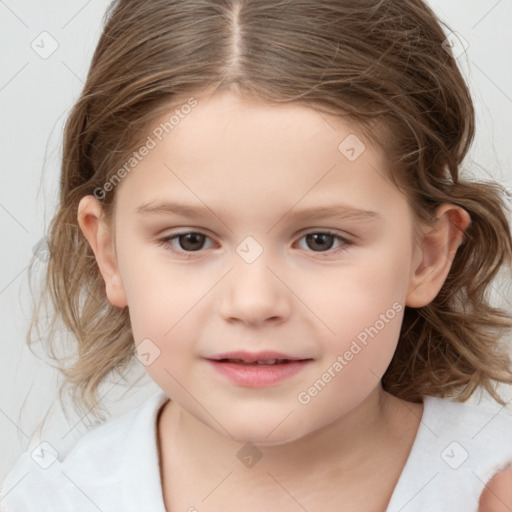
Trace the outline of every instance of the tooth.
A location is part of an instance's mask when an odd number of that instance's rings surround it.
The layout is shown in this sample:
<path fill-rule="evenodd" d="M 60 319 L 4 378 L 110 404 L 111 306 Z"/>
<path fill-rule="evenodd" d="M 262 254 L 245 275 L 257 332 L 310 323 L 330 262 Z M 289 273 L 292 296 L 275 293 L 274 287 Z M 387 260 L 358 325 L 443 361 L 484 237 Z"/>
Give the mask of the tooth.
<path fill-rule="evenodd" d="M 277 361 L 277 359 L 270 359 L 272 360 L 258 361 L 256 362 L 259 364 L 263 364 L 272 365 L 276 363 Z"/>

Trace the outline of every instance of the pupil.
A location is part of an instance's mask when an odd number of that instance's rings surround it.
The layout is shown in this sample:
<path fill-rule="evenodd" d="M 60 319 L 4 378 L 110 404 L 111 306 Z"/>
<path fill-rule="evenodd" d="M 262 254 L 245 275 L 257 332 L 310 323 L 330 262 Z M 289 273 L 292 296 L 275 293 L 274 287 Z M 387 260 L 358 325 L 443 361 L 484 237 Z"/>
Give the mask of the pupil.
<path fill-rule="evenodd" d="M 197 233 L 188 233 L 190 234 L 180 235 L 179 238 L 179 242 L 182 249 L 189 251 L 195 251 L 200 250 L 204 242 L 204 235 Z"/>
<path fill-rule="evenodd" d="M 315 246 L 321 250 L 327 250 L 332 248 L 334 236 L 326 233 L 315 233 L 306 235 L 307 242 L 311 249 L 315 250 Z M 326 245 L 326 241 L 331 242 L 327 244 L 327 248 Z"/>

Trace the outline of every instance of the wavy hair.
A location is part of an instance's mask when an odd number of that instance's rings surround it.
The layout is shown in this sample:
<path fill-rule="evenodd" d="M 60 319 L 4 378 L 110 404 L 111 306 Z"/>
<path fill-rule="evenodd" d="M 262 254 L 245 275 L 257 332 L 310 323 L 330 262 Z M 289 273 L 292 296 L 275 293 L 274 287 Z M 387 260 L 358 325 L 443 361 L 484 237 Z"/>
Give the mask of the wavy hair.
<path fill-rule="evenodd" d="M 475 114 L 470 93 L 446 40 L 448 28 L 422 0 L 125 0 L 115 0 L 109 7 L 83 90 L 68 116 L 64 132 L 59 206 L 46 234 L 50 253 L 43 286 L 27 337 L 29 344 L 40 339 L 65 378 L 59 393 L 66 387 L 76 407 L 100 417 L 99 386 L 113 375 L 125 376 L 134 359 L 134 342 L 127 308 L 113 307 L 106 298 L 104 283 L 93 253 L 77 224 L 77 208 L 81 198 L 104 186 L 127 159 L 153 121 L 170 107 L 183 105 L 196 94 L 228 88 L 275 103 L 298 102 L 315 109 L 347 118 L 386 154 L 389 177 L 409 200 L 415 219 L 431 223 L 436 206 L 447 201 L 464 208 L 472 218 L 443 287 L 435 299 L 423 308 L 406 308 L 396 352 L 382 379 L 383 388 L 399 398 L 418 403 L 426 394 L 466 401 L 477 388 L 485 389 L 501 404 L 505 404 L 497 391 L 497 383 L 512 383 L 511 361 L 503 340 L 512 327 L 512 319 L 508 311 L 491 305 L 489 292 L 500 269 L 512 266 L 512 243 L 505 190 L 496 182 L 461 179 L 461 166 L 474 137 Z M 59 325 L 72 334 L 67 355 L 57 354 Z M 104 213 L 112 215 L 116 189 L 102 197 Z M 43 304 L 50 306 L 50 321 L 42 335 L 40 311 Z"/>

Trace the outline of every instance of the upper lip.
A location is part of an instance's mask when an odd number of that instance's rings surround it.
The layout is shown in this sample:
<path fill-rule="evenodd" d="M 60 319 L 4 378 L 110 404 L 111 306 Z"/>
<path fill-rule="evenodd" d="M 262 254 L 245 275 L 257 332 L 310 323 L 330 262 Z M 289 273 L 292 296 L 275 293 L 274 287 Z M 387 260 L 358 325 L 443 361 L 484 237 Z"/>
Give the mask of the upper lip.
<path fill-rule="evenodd" d="M 238 359 L 249 363 L 259 361 L 264 361 L 276 359 L 279 360 L 283 359 L 286 360 L 300 360 L 311 359 L 307 358 L 299 357 L 273 351 L 247 352 L 249 351 L 235 351 L 233 352 L 228 352 L 214 355 L 207 358 L 211 360 L 234 359 Z"/>

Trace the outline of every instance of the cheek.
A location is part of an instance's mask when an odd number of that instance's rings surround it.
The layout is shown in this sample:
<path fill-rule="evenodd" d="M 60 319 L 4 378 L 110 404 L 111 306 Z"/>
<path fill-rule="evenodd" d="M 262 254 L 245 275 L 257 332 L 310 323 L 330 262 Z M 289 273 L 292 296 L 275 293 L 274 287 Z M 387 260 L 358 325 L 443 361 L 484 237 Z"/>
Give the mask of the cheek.
<path fill-rule="evenodd" d="M 408 288 L 408 278 L 410 266 L 410 255 L 406 246 L 399 250 L 390 243 L 387 247 L 383 247 L 378 250 L 370 249 L 357 252 L 346 264 L 333 267 L 316 268 L 309 271 L 297 273 L 295 279 L 294 290 L 323 322 L 325 326 L 323 330 L 336 336 L 355 336 L 363 329 L 372 325 L 388 312 L 387 319 L 394 321 L 389 324 L 400 322 L 395 319 L 397 309 L 405 303 L 405 298 Z"/>
<path fill-rule="evenodd" d="M 197 337 L 199 325 L 196 319 L 202 305 L 201 298 L 209 291 L 204 280 L 202 284 L 175 268 L 171 271 L 169 266 L 149 265 L 141 266 L 136 263 L 144 261 L 134 257 L 127 269 L 129 277 L 127 291 L 130 320 L 135 344 L 140 359 L 151 379 L 173 399 L 180 399 L 184 391 L 180 383 L 186 380 L 183 371 L 187 370 L 189 361 L 194 357 L 193 351 L 194 347 L 190 342 Z M 187 399 L 185 394 L 181 399 Z"/>
<path fill-rule="evenodd" d="M 323 364 L 327 369 L 336 363 L 337 359 L 341 355 L 343 369 L 337 372 L 333 369 L 337 376 L 333 389 L 337 387 L 339 392 L 344 392 L 349 381 L 351 390 L 357 389 L 364 394 L 381 378 L 388 366 L 396 349 L 402 322 L 407 284 L 407 274 L 409 258 L 408 248 L 402 246 L 401 250 L 391 243 L 377 251 L 361 252 L 352 265 L 338 268 L 334 273 L 332 268 L 313 275 L 304 276 L 299 289 L 309 307 L 322 322 L 318 322 L 318 339 L 323 345 Z"/>
<path fill-rule="evenodd" d="M 119 245 L 119 255 L 118 262 L 124 288 L 127 299 L 134 338 L 136 343 L 145 338 L 153 338 L 160 339 L 186 314 L 194 302 L 197 302 L 205 291 L 200 279 L 189 272 L 184 272 L 183 266 L 170 263 L 163 248 L 135 239 L 128 243 L 128 236 L 124 248 L 122 241 Z"/>
<path fill-rule="evenodd" d="M 146 371 L 158 384 L 170 393 L 176 382 L 172 377 L 182 380 L 182 369 L 186 368 L 187 361 L 193 360 L 195 346 L 191 341 L 199 338 L 203 323 L 198 322 L 198 318 L 208 318 L 206 309 L 210 304 L 208 294 L 218 277 L 207 269 L 195 272 L 185 271 L 184 266 L 169 263 L 164 254 L 159 254 L 154 250 L 136 250 L 134 243 L 131 251 L 119 263 L 128 304 L 131 327 L 137 352 L 148 354 L 152 362 L 146 365 Z"/>

